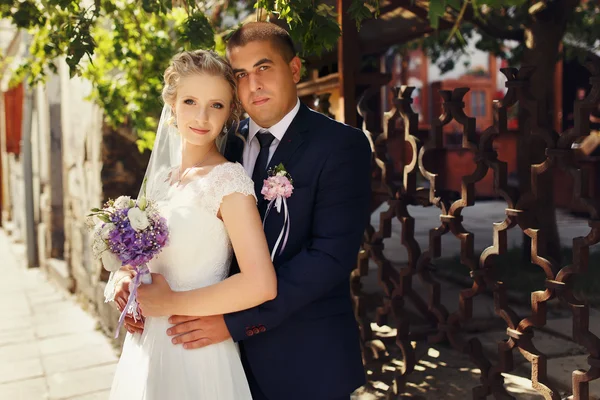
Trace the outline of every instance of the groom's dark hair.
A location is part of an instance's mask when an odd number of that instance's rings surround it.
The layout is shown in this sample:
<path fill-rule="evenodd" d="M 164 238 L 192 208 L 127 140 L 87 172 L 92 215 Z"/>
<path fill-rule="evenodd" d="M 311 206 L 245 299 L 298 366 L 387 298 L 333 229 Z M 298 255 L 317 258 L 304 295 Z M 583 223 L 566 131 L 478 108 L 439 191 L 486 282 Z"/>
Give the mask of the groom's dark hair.
<path fill-rule="evenodd" d="M 246 24 L 239 28 L 232 34 L 227 43 L 227 54 L 234 48 L 244 46 L 248 43 L 258 41 L 267 41 L 280 52 L 283 58 L 288 62 L 292 60 L 296 56 L 296 52 L 294 44 L 290 36 L 286 30 L 273 23 L 263 22 L 252 22 Z"/>

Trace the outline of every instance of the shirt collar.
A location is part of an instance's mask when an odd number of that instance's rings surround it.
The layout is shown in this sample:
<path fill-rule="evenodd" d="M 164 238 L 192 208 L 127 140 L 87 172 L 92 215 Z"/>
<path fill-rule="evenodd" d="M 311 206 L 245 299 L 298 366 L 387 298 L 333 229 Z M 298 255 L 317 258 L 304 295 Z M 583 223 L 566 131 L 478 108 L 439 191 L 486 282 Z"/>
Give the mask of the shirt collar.
<path fill-rule="evenodd" d="M 249 122 L 248 143 L 251 143 L 253 139 L 260 130 L 267 130 L 279 141 L 281 141 L 285 133 L 291 124 L 293 120 L 297 114 L 300 108 L 300 100 L 297 98 L 297 102 L 293 109 L 287 114 L 278 122 L 274 125 L 269 128 L 263 128 L 257 124 L 250 118 Z"/>

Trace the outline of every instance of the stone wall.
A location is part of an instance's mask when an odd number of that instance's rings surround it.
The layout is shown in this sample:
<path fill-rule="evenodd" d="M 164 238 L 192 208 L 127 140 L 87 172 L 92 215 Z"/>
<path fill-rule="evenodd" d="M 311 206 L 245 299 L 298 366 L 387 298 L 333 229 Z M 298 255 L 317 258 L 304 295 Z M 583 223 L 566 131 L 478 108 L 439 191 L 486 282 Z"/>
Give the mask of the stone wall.
<path fill-rule="evenodd" d="M 58 177 L 58 170 L 52 171 L 51 180 L 47 223 L 54 227 L 47 236 L 53 241 L 60 241 L 61 221 L 64 225 L 64 266 L 54 260 L 50 268 L 59 271 L 54 275 L 59 279 L 72 280 L 72 289 L 82 299 L 88 302 L 99 314 L 105 330 L 113 334 L 118 315 L 113 305 L 106 305 L 103 300 L 103 292 L 108 275 L 99 262 L 93 259 L 90 246 L 90 235 L 85 224 L 86 216 L 92 208 L 101 206 L 106 200 L 124 194 L 137 196 L 149 154 L 140 155 L 130 135 L 121 135 L 106 126 L 103 122 L 102 110 L 96 105 L 86 100 L 92 89 L 90 82 L 77 78 L 69 79 L 68 71 L 61 69 L 57 101 L 52 100 L 53 96 L 49 96 L 48 112 L 51 118 L 51 128 L 48 133 L 50 148 L 60 149 L 61 153 L 52 150 L 49 165 L 60 164 L 62 177 Z M 53 244 L 48 247 L 48 256 L 60 253 L 60 246 Z M 59 216 L 62 208 L 64 216 Z M 61 189 L 57 182 L 63 183 Z"/>
<path fill-rule="evenodd" d="M 10 199 L 10 233 L 13 238 L 35 248 L 38 260 L 35 264 L 46 271 L 50 279 L 56 280 L 66 289 L 77 293 L 80 298 L 92 304 L 94 309 L 104 302 L 98 300 L 98 293 L 104 291 L 101 282 L 101 264 L 92 258 L 89 243 L 89 235 L 85 226 L 85 217 L 89 210 L 102 204 L 103 117 L 100 107 L 85 99 L 91 94 L 91 83 L 79 78 L 70 79 L 66 65 L 61 63 L 58 74 L 49 76 L 45 85 L 26 89 L 34 96 L 31 113 L 31 121 L 30 142 L 23 142 L 23 148 L 31 148 L 31 158 L 33 211 L 26 210 L 26 195 L 24 180 L 23 150 L 18 155 L 6 154 L 7 162 L 3 171 L 8 177 L 8 195 Z M 27 240 L 27 221 L 34 221 L 34 240 Z"/>
<path fill-rule="evenodd" d="M 6 174 L 9 188 L 8 195 L 9 200 L 12 207 L 10 214 L 11 219 L 11 223 L 9 227 L 11 236 L 18 242 L 25 243 L 25 219 L 24 192 L 23 167 L 19 157 L 13 154 L 5 154 L 4 156 L 7 160 L 6 166 L 8 170 L 3 172 Z"/>
<path fill-rule="evenodd" d="M 24 103 L 24 118 L 31 117 L 31 124 L 27 123 L 29 140 L 23 140 L 21 154 L 2 154 L 4 160 L 2 169 L 7 181 L 10 209 L 7 227 L 14 240 L 24 243 L 28 249 L 34 248 L 36 256 L 29 266 L 42 268 L 49 276 L 86 303 L 101 316 L 101 321 L 106 331 L 112 333 L 116 325 L 118 314 L 114 306 L 104 304 L 103 293 L 108 274 L 92 256 L 90 238 L 85 222 L 90 209 L 101 206 L 107 200 L 123 194 L 137 196 L 150 154 L 140 154 L 135 143 L 135 135 L 123 128 L 118 132 L 104 125 L 102 109 L 88 99 L 92 89 L 91 83 L 78 77 L 70 78 L 66 63 L 59 63 L 58 74 L 48 76 L 44 85 L 25 89 L 32 100 L 31 107 Z M 31 149 L 32 184 L 26 191 L 23 154 Z M 27 199 L 32 199 L 34 210 L 26 210 Z"/>

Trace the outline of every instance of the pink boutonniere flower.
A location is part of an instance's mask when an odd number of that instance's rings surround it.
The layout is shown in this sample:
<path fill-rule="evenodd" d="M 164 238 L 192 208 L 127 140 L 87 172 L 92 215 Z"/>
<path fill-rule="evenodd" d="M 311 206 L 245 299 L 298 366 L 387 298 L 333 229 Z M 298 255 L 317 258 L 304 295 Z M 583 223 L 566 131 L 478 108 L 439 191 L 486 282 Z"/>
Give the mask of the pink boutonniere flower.
<path fill-rule="evenodd" d="M 279 164 L 275 169 L 269 171 L 269 177 L 264 180 L 261 193 L 267 201 L 275 201 L 279 203 L 278 212 L 280 211 L 281 204 L 281 200 L 289 198 L 293 192 L 293 181 L 283 165 L 284 164 Z"/>
<path fill-rule="evenodd" d="M 289 236 L 290 226 L 290 219 L 286 200 L 293 194 L 294 187 L 292 178 L 285 168 L 281 163 L 273 169 L 268 171 L 268 178 L 264 180 L 261 192 L 265 200 L 269 201 L 263 222 L 263 226 L 270 211 L 274 206 L 278 213 L 281 212 L 282 206 L 284 211 L 284 225 L 272 252 L 271 257 L 273 259 L 278 247 L 281 243 L 281 248 L 279 254 L 283 252 Z"/>

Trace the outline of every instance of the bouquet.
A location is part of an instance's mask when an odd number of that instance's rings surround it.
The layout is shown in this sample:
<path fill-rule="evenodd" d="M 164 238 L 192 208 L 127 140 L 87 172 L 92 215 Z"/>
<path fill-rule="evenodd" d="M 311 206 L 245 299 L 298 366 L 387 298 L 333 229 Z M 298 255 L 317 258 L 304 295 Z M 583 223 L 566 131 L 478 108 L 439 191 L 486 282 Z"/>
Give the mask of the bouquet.
<path fill-rule="evenodd" d="M 94 231 L 92 248 L 95 259 L 102 259 L 103 268 L 112 273 L 117 271 L 123 266 L 131 266 L 136 273 L 127 303 L 120 316 L 115 337 L 118 337 L 119 331 L 126 315 L 131 314 L 135 320 L 141 318 L 136 297 L 137 289 L 141 283 L 151 283 L 151 276 L 147 265 L 149 261 L 159 254 L 166 245 L 168 240 L 168 229 L 166 220 L 159 214 L 155 204 L 142 195 L 139 199 L 135 200 L 127 196 L 121 196 L 115 200 L 109 200 L 102 209 L 94 208 L 88 216 L 88 222 Z"/>

